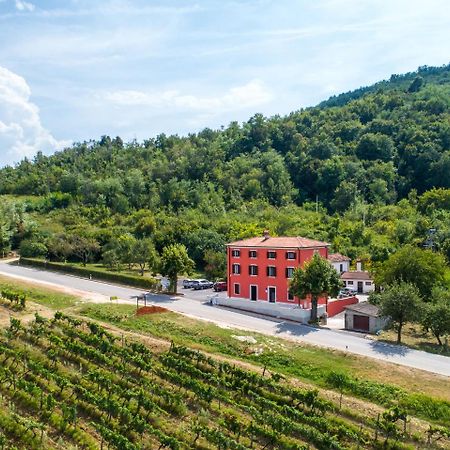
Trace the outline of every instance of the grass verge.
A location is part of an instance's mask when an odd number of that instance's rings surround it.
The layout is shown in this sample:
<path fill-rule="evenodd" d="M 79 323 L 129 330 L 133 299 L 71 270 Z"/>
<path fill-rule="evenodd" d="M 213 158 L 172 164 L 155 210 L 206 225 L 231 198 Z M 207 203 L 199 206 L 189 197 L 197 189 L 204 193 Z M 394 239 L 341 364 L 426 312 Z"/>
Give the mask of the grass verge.
<path fill-rule="evenodd" d="M 18 282 L 9 278 L 0 276 L 0 291 L 4 289 L 11 289 L 21 294 L 25 294 L 27 301 L 35 302 L 53 309 L 63 309 L 71 307 L 79 303 L 80 299 L 75 296 L 66 294 L 52 290 L 33 286 L 24 282 Z"/>

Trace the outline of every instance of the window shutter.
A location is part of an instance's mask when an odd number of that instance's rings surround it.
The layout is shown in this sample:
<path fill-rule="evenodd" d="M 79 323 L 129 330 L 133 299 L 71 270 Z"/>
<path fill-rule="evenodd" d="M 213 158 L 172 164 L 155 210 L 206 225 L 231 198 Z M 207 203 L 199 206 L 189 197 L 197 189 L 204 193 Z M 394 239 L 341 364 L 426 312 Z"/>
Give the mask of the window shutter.
<path fill-rule="evenodd" d="M 237 265 L 238 273 L 239 275 L 241 273 L 241 269 L 240 265 Z"/>
<path fill-rule="evenodd" d="M 255 266 L 255 275 L 258 275 L 258 266 Z"/>
<path fill-rule="evenodd" d="M 270 274 L 270 269 L 268 266 L 266 272 L 267 272 L 267 276 L 271 275 Z"/>
<path fill-rule="evenodd" d="M 285 274 L 286 278 L 289 278 L 289 271 L 287 267 L 285 270 Z"/>
<path fill-rule="evenodd" d="M 289 252 L 286 252 L 285 257 L 287 259 L 289 259 Z"/>
<path fill-rule="evenodd" d="M 252 275 L 252 267 L 253 266 L 249 265 L 248 270 L 248 274 L 251 275 Z"/>
<path fill-rule="evenodd" d="M 274 275 L 272 276 L 276 276 L 277 274 L 277 270 L 275 266 L 273 269 Z"/>

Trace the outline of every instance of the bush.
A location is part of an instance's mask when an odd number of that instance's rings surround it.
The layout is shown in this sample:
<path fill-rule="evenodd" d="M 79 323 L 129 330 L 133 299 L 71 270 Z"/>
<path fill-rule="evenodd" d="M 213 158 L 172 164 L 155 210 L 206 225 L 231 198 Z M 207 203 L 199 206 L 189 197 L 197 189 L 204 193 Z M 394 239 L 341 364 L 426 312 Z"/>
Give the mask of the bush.
<path fill-rule="evenodd" d="M 97 279 L 143 288 L 151 290 L 156 290 L 159 284 L 158 280 L 117 273 L 105 272 L 91 268 L 78 266 L 64 263 L 50 262 L 38 259 L 25 258 L 21 257 L 20 259 L 20 263 L 26 265 L 30 265 L 35 267 L 39 267 L 51 270 L 59 271 L 76 275 L 87 278 L 91 276 Z"/>
<path fill-rule="evenodd" d="M 47 253 L 47 249 L 46 245 L 41 242 L 37 242 L 29 240 L 23 240 L 20 245 L 20 255 L 24 257 L 44 257 Z"/>

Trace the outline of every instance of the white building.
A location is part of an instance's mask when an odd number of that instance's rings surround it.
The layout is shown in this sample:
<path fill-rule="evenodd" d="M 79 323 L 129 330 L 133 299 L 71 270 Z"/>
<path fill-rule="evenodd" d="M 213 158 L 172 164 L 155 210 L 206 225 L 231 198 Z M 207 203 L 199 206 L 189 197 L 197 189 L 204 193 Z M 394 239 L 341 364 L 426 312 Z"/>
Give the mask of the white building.
<path fill-rule="evenodd" d="M 332 253 L 328 255 L 328 260 L 331 264 L 336 270 L 337 272 L 341 273 L 349 271 L 350 267 L 350 258 L 339 253 Z"/>
<path fill-rule="evenodd" d="M 361 261 L 357 261 L 357 271 L 347 271 L 342 273 L 341 278 L 343 281 L 345 287 L 356 291 L 359 293 L 369 293 L 373 291 L 375 287 L 373 280 L 369 273 L 369 272 L 362 270 Z"/>

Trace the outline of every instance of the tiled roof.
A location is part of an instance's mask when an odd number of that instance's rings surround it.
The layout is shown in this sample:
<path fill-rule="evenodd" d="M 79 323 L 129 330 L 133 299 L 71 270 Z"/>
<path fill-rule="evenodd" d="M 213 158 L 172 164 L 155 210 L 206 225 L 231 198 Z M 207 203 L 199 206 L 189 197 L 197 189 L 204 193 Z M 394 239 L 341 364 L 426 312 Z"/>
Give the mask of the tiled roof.
<path fill-rule="evenodd" d="M 259 237 L 256 237 L 233 242 L 228 244 L 228 246 L 243 247 L 256 247 L 279 248 L 306 248 L 325 247 L 330 245 L 328 243 L 301 237 L 270 237 L 266 238 L 262 236 Z"/>
<path fill-rule="evenodd" d="M 345 307 L 346 310 L 350 310 L 355 312 L 364 314 L 369 316 L 378 317 L 379 315 L 379 309 L 378 307 L 367 302 L 362 302 L 357 304 L 351 305 Z"/>
<path fill-rule="evenodd" d="M 342 280 L 372 280 L 372 278 L 369 273 L 370 272 L 364 271 L 349 271 L 347 272 L 343 272 L 341 276 Z"/>
<path fill-rule="evenodd" d="M 350 258 L 339 253 L 333 253 L 328 255 L 328 260 L 332 262 L 338 262 L 351 261 L 351 259 Z"/>

